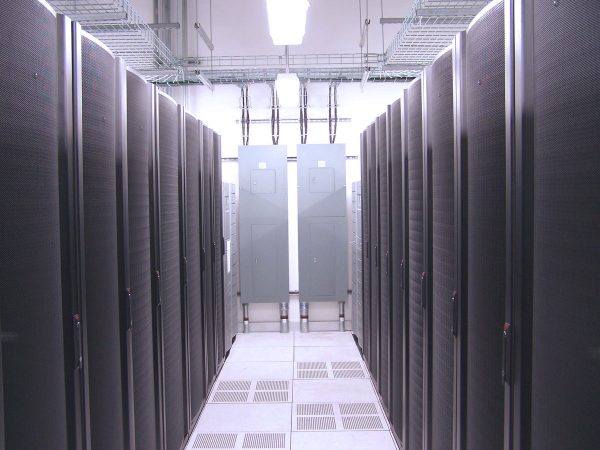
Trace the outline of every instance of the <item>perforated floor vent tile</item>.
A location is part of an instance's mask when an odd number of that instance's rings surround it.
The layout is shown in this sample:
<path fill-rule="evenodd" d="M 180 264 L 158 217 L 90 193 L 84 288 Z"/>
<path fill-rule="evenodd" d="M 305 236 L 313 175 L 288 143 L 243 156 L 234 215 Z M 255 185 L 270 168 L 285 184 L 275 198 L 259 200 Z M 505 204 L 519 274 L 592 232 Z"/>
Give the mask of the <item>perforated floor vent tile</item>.
<path fill-rule="evenodd" d="M 335 417 L 325 416 L 299 416 L 296 421 L 297 423 L 296 431 L 319 431 L 336 430 L 336 424 Z"/>
<path fill-rule="evenodd" d="M 343 428 L 346 430 L 383 430 L 384 428 L 380 417 L 376 416 L 342 416 Z"/>
<path fill-rule="evenodd" d="M 206 450 L 227 449 L 243 449 L 256 450 L 279 449 L 290 449 L 290 433 L 278 432 L 241 432 L 239 433 L 198 433 L 187 445 L 186 450 L 202 449 Z"/>
<path fill-rule="evenodd" d="M 361 378 L 367 378 L 367 372 L 364 370 L 363 363 L 359 361 L 335 361 L 331 362 L 295 362 L 295 379 L 338 379 Z"/>
<path fill-rule="evenodd" d="M 377 415 L 378 413 L 375 403 L 344 403 L 339 405 L 341 414 L 344 415 Z"/>
<path fill-rule="evenodd" d="M 233 433 L 199 433 L 195 439 L 192 448 L 195 449 L 236 449 L 237 434 Z"/>
<path fill-rule="evenodd" d="M 292 431 L 331 431 L 360 430 L 364 431 L 371 430 L 385 430 L 390 429 L 387 420 L 383 417 L 383 412 L 377 403 L 300 403 L 293 405 L 292 412 Z"/>
<path fill-rule="evenodd" d="M 247 433 L 244 437 L 242 449 L 286 449 L 286 433 Z"/>
<path fill-rule="evenodd" d="M 296 411 L 298 416 L 316 416 L 329 415 L 334 416 L 333 404 L 325 403 L 317 403 L 313 404 L 296 404 Z"/>
<path fill-rule="evenodd" d="M 291 382 L 287 380 L 230 380 L 219 382 L 209 399 L 209 403 L 279 403 L 291 401 Z"/>

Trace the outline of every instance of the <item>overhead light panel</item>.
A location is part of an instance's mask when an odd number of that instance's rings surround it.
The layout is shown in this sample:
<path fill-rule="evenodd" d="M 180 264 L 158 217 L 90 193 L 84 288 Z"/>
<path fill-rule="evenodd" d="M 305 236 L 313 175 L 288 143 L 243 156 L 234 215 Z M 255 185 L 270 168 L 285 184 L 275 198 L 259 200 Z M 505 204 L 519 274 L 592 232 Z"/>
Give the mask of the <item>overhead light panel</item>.
<path fill-rule="evenodd" d="M 309 0 L 267 0 L 268 19 L 270 34 L 274 45 L 301 45 L 305 33 L 306 19 L 307 11 L 309 7 Z"/>
<path fill-rule="evenodd" d="M 279 100 L 281 106 L 286 107 L 294 107 L 298 105 L 299 99 L 299 90 L 300 84 L 297 75 L 293 73 L 281 73 L 277 75 L 275 83 L 276 90 Z"/>

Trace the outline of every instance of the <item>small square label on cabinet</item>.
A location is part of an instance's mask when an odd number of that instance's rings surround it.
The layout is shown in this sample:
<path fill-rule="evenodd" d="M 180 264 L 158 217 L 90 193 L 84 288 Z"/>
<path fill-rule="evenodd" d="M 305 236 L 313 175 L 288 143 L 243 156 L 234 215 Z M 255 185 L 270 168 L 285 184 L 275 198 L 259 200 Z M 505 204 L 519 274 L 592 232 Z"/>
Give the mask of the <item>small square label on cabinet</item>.
<path fill-rule="evenodd" d="M 322 168 L 326 167 L 326 161 L 322 160 L 319 160 L 318 163 L 318 168 Z"/>
<path fill-rule="evenodd" d="M 259 162 L 258 165 L 259 169 L 267 169 L 267 163 L 265 162 Z"/>

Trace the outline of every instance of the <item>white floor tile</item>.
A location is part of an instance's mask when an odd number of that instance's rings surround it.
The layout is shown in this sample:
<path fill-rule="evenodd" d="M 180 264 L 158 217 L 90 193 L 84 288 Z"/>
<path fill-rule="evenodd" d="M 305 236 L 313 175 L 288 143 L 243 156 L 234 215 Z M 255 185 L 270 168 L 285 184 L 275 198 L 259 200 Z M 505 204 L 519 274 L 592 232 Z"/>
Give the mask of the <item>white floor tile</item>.
<path fill-rule="evenodd" d="M 354 345 L 351 346 L 312 347 L 296 347 L 294 353 L 294 359 L 296 362 L 315 361 L 363 361 L 358 348 Z"/>
<path fill-rule="evenodd" d="M 294 348 L 290 346 L 288 347 L 254 347 L 238 346 L 234 345 L 227 360 L 229 362 L 246 362 L 250 361 L 259 362 L 291 362 L 294 358 Z"/>
<path fill-rule="evenodd" d="M 194 434 L 186 446 L 186 450 L 202 449 L 206 450 L 227 449 L 241 449 L 264 450 L 276 448 L 290 450 L 291 433 L 269 432 L 250 432 L 248 433 L 198 433 Z"/>
<path fill-rule="evenodd" d="M 378 402 L 379 400 L 369 379 L 337 379 L 335 380 L 294 380 L 293 391 L 293 403 L 299 403 L 324 402 Z"/>
<path fill-rule="evenodd" d="M 235 344 L 236 346 L 253 347 L 292 347 L 294 344 L 294 332 L 287 333 L 271 332 L 258 332 L 254 333 L 237 333 Z"/>
<path fill-rule="evenodd" d="M 356 344 L 350 332 L 313 332 L 307 333 L 295 332 L 295 347 L 315 346 L 319 347 L 332 346 L 351 346 Z"/>
<path fill-rule="evenodd" d="M 194 433 L 205 432 L 291 432 L 291 403 L 275 403 L 273 404 L 207 404 L 200 417 Z"/>
<path fill-rule="evenodd" d="M 393 438 L 389 432 L 385 431 L 359 431 L 355 432 L 293 432 L 291 439 L 291 449 L 295 450 L 396 450 L 398 449 Z"/>
<path fill-rule="evenodd" d="M 289 380 L 293 379 L 293 362 L 254 362 L 250 361 L 240 362 L 226 361 L 219 375 L 219 380 L 247 380 L 252 379 L 275 380 Z"/>

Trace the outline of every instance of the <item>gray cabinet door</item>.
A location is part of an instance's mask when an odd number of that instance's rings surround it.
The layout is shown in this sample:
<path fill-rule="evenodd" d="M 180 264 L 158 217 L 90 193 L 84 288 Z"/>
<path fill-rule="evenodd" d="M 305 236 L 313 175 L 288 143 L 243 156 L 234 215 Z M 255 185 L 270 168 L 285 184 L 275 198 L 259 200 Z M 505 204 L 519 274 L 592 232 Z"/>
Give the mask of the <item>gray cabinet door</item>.
<path fill-rule="evenodd" d="M 321 301 L 343 301 L 347 299 L 348 276 L 347 272 L 348 256 L 347 242 L 345 146 L 341 144 L 324 144 L 320 145 L 298 145 L 298 207 L 299 215 L 298 222 L 299 244 L 299 282 L 300 300 L 308 302 Z"/>
<path fill-rule="evenodd" d="M 264 302 L 289 302 L 288 216 L 287 173 L 287 152 L 285 146 L 244 146 L 239 148 L 239 176 L 240 186 L 239 209 L 239 228 L 241 291 L 241 303 Z"/>

